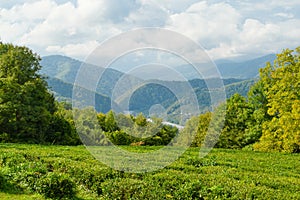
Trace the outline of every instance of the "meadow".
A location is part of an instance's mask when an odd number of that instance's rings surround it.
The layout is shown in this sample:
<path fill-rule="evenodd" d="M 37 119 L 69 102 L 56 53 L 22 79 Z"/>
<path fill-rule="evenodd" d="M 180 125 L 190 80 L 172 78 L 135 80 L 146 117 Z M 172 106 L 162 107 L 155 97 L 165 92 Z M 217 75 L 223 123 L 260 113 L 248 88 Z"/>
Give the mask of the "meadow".
<path fill-rule="evenodd" d="M 21 144 L 0 144 L 0 199 L 130 199 L 300 199 L 300 154 L 265 153 L 243 150 L 213 149 L 205 158 L 199 158 L 199 148 L 190 148 L 176 161 L 170 165 L 158 171 L 145 173 L 128 173 L 114 170 L 102 164 L 91 155 L 84 146 L 49 146 Z M 123 147 L 131 151 L 142 152 L 159 149 L 161 147 L 141 147 Z"/>

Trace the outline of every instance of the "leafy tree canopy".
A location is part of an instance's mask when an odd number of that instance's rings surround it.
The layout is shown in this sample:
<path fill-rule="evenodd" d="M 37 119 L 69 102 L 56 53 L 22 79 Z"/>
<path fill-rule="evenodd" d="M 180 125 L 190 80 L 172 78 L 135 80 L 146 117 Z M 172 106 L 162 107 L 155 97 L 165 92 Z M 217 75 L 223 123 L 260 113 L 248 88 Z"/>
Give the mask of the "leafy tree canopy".
<path fill-rule="evenodd" d="M 48 92 L 47 85 L 45 81 L 38 72 L 41 68 L 39 62 L 41 58 L 26 47 L 15 46 L 11 44 L 6 44 L 0 43 L 0 133 L 1 141 L 38 143 L 45 142 L 48 128 L 51 123 L 53 114 L 56 110 L 53 95 Z"/>
<path fill-rule="evenodd" d="M 269 62 L 266 67 L 260 71 L 260 81 L 263 85 L 262 89 L 265 101 L 259 102 L 265 107 L 266 115 L 270 117 L 265 120 L 262 125 L 262 136 L 259 143 L 255 145 L 256 149 L 267 151 L 300 152 L 300 110 L 300 46 L 294 50 L 284 50 L 281 54 L 277 54 L 277 58 L 272 66 Z"/>

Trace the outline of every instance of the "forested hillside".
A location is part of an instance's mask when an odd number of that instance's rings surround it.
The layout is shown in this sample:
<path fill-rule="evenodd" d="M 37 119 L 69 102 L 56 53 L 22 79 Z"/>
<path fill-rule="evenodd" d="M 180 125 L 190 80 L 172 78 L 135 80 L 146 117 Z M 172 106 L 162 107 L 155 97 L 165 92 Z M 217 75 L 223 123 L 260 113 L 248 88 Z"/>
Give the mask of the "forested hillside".
<path fill-rule="evenodd" d="M 133 94 L 129 93 L 130 97 L 129 107 L 130 111 L 137 113 L 141 112 L 147 115 L 150 107 L 155 104 L 161 104 L 164 108 L 170 112 L 175 112 L 176 106 L 181 99 L 178 99 L 168 88 L 179 88 L 186 84 L 184 82 L 172 81 L 160 81 L 156 80 L 157 84 L 150 83 L 143 86 L 137 89 Z M 72 95 L 73 91 L 73 86 L 71 83 L 67 83 L 61 80 L 61 79 L 49 77 L 47 80 L 49 86 L 51 90 L 59 101 L 67 101 L 71 102 Z M 254 79 L 249 80 L 233 79 L 224 79 L 223 81 L 225 85 L 225 91 L 228 98 L 232 96 L 233 94 L 238 93 L 243 96 L 247 96 L 248 91 L 255 81 Z M 200 109 L 204 111 L 210 109 L 210 95 L 205 80 L 196 79 L 194 80 L 188 81 L 197 97 L 199 105 L 201 105 Z M 108 103 L 104 104 L 101 102 L 110 102 L 112 101 L 109 96 L 105 95 L 111 95 L 115 84 L 117 80 L 112 80 L 114 81 L 101 82 L 101 88 L 99 84 L 96 94 L 97 98 L 105 100 L 96 102 L 98 108 L 100 107 L 104 109 L 98 110 L 105 113 L 111 109 L 111 105 Z M 118 99 L 120 104 L 128 98 L 124 89 L 123 99 Z M 106 89 L 103 88 L 107 88 L 105 94 L 100 92 Z M 103 78 L 107 80 L 109 78 Z M 164 85 L 169 87 L 168 87 L 161 86 Z"/>
<path fill-rule="evenodd" d="M 103 99 L 103 101 L 97 101 L 97 110 L 105 113 L 111 109 L 111 106 L 106 102 L 115 101 L 110 99 L 112 96 L 113 91 L 118 81 L 121 77 L 128 76 L 128 79 L 133 82 L 139 82 L 143 83 L 143 87 L 137 88 L 135 92 L 132 94 L 130 92 L 126 94 L 128 88 L 125 88 L 121 99 L 118 99 L 118 104 L 124 104 L 123 101 L 127 101 L 128 95 L 133 95 L 130 98 L 130 103 L 129 107 L 130 111 L 137 113 L 142 112 L 146 115 L 148 115 L 149 108 L 153 105 L 158 103 L 162 105 L 170 114 L 178 112 L 176 108 L 178 104 L 182 99 L 175 98 L 174 94 L 166 88 L 175 88 L 178 90 L 185 87 L 186 83 L 178 81 L 172 81 L 154 80 L 158 84 L 153 84 L 151 80 L 150 81 L 140 80 L 132 76 L 127 75 L 112 69 L 107 69 L 103 74 L 97 86 L 96 93 L 97 98 Z M 41 63 L 43 65 L 41 73 L 48 77 L 47 81 L 50 88 L 54 93 L 55 97 L 59 100 L 71 101 L 73 89 L 73 85 L 75 81 L 77 71 L 82 63 L 76 60 L 67 57 L 59 56 L 47 56 L 49 57 L 44 57 Z M 199 105 L 201 105 L 200 110 L 204 111 L 210 109 L 210 98 L 208 89 L 206 83 L 207 80 L 195 79 L 188 81 L 197 97 Z M 254 80 L 247 80 L 230 78 L 223 80 L 227 96 L 229 97 L 236 93 L 246 96 L 250 87 L 254 82 Z M 163 89 L 166 92 L 162 92 Z M 103 108 L 99 110 L 100 107 Z"/>
<path fill-rule="evenodd" d="M 72 109 L 70 104 L 64 102 L 60 103 L 55 101 L 54 96 L 49 92 L 47 83 L 41 74 L 40 58 L 26 47 L 22 47 L 1 43 L 0 50 L 0 136 L 1 142 L 18 142 L 62 144 L 80 144 L 78 130 L 82 140 L 87 141 L 94 145 L 125 144 L 154 145 L 161 145 L 170 143 L 173 137 L 180 132 L 177 128 L 162 124 L 162 119 L 157 118 L 149 121 L 146 111 L 154 104 L 161 104 L 167 108 L 168 115 L 172 116 L 172 110 L 176 111 L 179 99 L 167 88 L 175 87 L 181 89 L 183 82 L 157 80 L 157 84 L 147 84 L 135 91 L 130 100 L 130 109 L 146 113 L 135 116 L 127 114 L 109 111 L 113 105 L 116 110 L 119 102 L 112 102 L 109 96 L 101 95 L 100 91 L 95 96 L 95 108 L 87 108 L 81 107 Z M 200 146 L 207 134 L 214 138 L 214 133 L 207 133 L 208 127 L 212 118 L 220 112 L 226 111 L 224 124 L 215 147 L 228 148 L 246 148 L 264 151 L 300 152 L 300 122 L 299 113 L 300 98 L 299 94 L 300 88 L 299 58 L 300 48 L 294 50 L 285 50 L 278 55 L 274 63 L 267 63 L 265 67 L 260 69 L 260 77 L 256 80 L 225 79 L 224 82 L 228 98 L 225 103 L 215 108 L 213 113 L 206 107 L 210 106 L 209 93 L 204 80 L 190 80 L 189 83 L 195 91 L 198 101 L 202 106 L 203 112 L 199 117 L 195 116 L 190 119 L 182 131 L 192 135 L 197 135 L 191 145 Z M 58 96 L 68 99 L 71 97 L 73 85 L 52 77 L 46 80 Z M 122 74 L 112 69 L 100 82 L 111 96 L 113 86 L 109 84 L 116 82 Z M 60 76 L 70 81 L 74 81 L 68 71 L 63 72 L 62 68 L 55 68 L 55 74 L 59 71 Z M 158 131 L 150 137 L 135 137 L 129 134 L 136 131 L 137 136 L 143 135 L 152 130 Z M 82 98 L 93 92 L 80 87 Z M 78 67 L 79 62 L 72 60 L 73 64 Z M 72 115 L 78 113 L 75 121 Z M 72 68 L 70 63 L 68 70 Z M 97 114 L 97 118 L 91 117 Z M 174 145 L 179 141 L 173 141 Z"/>

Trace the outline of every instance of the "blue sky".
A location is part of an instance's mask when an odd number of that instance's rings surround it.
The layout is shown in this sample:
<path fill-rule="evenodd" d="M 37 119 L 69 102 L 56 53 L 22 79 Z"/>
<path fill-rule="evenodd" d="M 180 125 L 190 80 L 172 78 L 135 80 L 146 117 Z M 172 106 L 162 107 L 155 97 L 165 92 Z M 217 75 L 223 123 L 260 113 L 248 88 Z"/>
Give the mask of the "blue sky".
<path fill-rule="evenodd" d="M 254 57 L 271 53 L 278 53 L 284 48 L 294 48 L 300 45 L 300 0 L 285 1 L 281 0 L 229 0 L 225 1 L 213 0 L 209 1 L 189 0 L 74 0 L 11 0 L 0 2 L 0 36 L 2 41 L 28 46 L 41 55 L 59 54 L 81 59 L 85 58 L 93 49 L 103 41 L 122 32 L 143 27 L 160 27 L 176 31 L 192 39 L 204 47 L 212 59 L 233 58 L 241 56 Z"/>

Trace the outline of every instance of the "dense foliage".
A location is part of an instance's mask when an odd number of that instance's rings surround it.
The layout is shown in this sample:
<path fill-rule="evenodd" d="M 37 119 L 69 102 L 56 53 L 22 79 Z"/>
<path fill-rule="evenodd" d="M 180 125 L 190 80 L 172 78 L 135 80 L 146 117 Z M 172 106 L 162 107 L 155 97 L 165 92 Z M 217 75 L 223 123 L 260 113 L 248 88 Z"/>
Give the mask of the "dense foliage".
<path fill-rule="evenodd" d="M 178 132 L 177 128 L 162 124 L 162 120 L 153 118 L 150 123 L 141 113 L 135 117 L 131 115 L 127 115 L 121 114 L 116 115 L 111 111 L 106 114 L 100 113 L 97 116 L 101 128 L 104 132 L 104 134 L 113 144 L 118 145 L 168 145 Z M 119 125 L 122 127 L 120 129 Z"/>
<path fill-rule="evenodd" d="M 38 55 L 34 54 L 31 50 L 25 47 L 21 47 L 10 44 L 6 44 L 0 43 L 0 141 L 5 142 L 39 143 L 66 144 L 80 144 L 79 140 L 71 125 L 64 116 L 63 113 L 64 108 L 59 108 L 56 103 L 52 94 L 48 90 L 47 84 L 43 77 L 38 73 L 41 68 L 39 63 L 40 59 Z"/>
<path fill-rule="evenodd" d="M 161 119 L 154 118 L 149 121 L 143 114 L 135 116 L 115 113 L 109 110 L 112 103 L 110 98 L 99 94 L 95 94 L 95 108 L 76 109 L 72 110 L 70 104 L 55 102 L 53 95 L 49 93 L 47 83 L 40 73 L 41 68 L 39 55 L 34 54 L 29 48 L 0 43 L 0 142 L 42 143 L 51 144 L 74 145 L 81 144 L 80 138 L 85 144 L 98 145 L 107 145 L 111 144 L 120 145 L 168 145 L 178 133 L 177 128 L 163 124 Z M 220 106 L 225 108 L 226 115 L 220 136 L 214 134 L 209 137 L 220 137 L 215 147 L 224 148 L 243 148 L 247 146 L 256 150 L 269 151 L 300 152 L 300 93 L 300 60 L 300 47 L 294 51 L 288 49 L 279 54 L 273 64 L 267 63 L 266 67 L 260 70 L 260 76 L 255 84 L 252 79 L 241 83 L 236 79 L 225 79 L 226 91 L 229 97 L 225 103 Z M 178 100 L 168 88 L 175 87 L 179 90 L 185 86 L 183 82 L 157 81 L 161 84 L 147 84 L 137 90 L 130 99 L 130 109 L 146 113 L 152 105 L 159 104 L 167 108 L 168 116 L 176 118 L 172 114 L 178 111 Z M 214 113 L 208 112 L 196 117 L 191 117 L 182 133 L 191 137 L 195 137 L 191 144 L 193 146 L 202 146 L 206 136 L 207 131 Z M 197 95 L 198 100 L 204 110 L 210 105 L 209 93 L 204 80 L 192 80 L 188 81 Z M 110 81 L 114 83 L 121 74 L 111 69 L 105 77 L 98 82 L 104 86 Z M 69 87 L 65 90 L 55 89 L 70 99 L 73 85 L 64 83 Z M 245 91 L 251 89 L 246 97 L 242 94 L 234 94 L 235 91 Z M 56 79 L 51 79 L 55 87 L 62 82 Z M 73 60 L 73 62 L 77 71 L 80 63 Z M 80 87 L 83 95 L 91 93 Z M 107 94 L 109 96 L 112 88 L 110 88 Z M 115 78 L 108 78 L 115 74 Z M 53 70 L 60 71 L 59 67 Z M 192 138 L 184 138 L 190 141 Z M 179 144 L 181 141 L 173 141 Z M 72 119 L 75 114 L 76 120 Z"/>
<path fill-rule="evenodd" d="M 267 63 L 266 67 L 260 70 L 260 77 L 256 83 L 251 87 L 247 98 L 240 95 L 236 94 L 227 99 L 226 106 L 226 115 L 224 125 L 216 147 L 227 148 L 242 148 L 248 145 L 254 144 L 253 148 L 257 150 L 268 151 L 300 152 L 300 117 L 299 113 L 300 97 L 300 47 L 295 50 L 285 50 L 280 54 L 278 54 L 274 64 Z M 193 118 L 189 121 L 195 121 L 187 123 L 186 129 L 190 131 L 196 131 L 196 137 L 193 143 L 196 146 L 201 146 L 210 122 L 210 114 L 206 113 L 197 118 Z"/>
<path fill-rule="evenodd" d="M 54 113 L 56 109 L 53 96 L 47 91 L 47 84 L 37 72 L 42 68 L 39 64 L 40 58 L 26 47 L 20 47 L 9 44 L 4 44 L 0 43 L 0 132 L 2 141 L 6 141 L 37 142 L 41 141 L 43 142 L 47 140 L 47 131 L 52 122 Z"/>
<path fill-rule="evenodd" d="M 259 96 L 264 97 L 264 101 L 259 102 L 264 109 L 265 115 L 268 116 L 262 123 L 262 136 L 260 139 L 259 143 L 254 146 L 257 149 L 271 151 L 300 152 L 300 78 L 300 47 L 295 50 L 284 50 L 281 55 L 280 53 L 272 66 L 269 62 L 266 67 L 260 71 L 260 81 L 258 84 L 262 85 Z"/>
<path fill-rule="evenodd" d="M 94 159 L 84 147 L 22 145 L 0 144 L 0 199 L 7 199 L 110 199 L 279 199 L 300 199 L 299 155 L 272 153 L 261 153 L 250 151 L 216 149 L 204 158 L 199 158 L 199 148 L 188 149 L 178 160 L 165 168 L 155 172 L 135 174 L 122 172 L 111 169 Z M 158 149 L 161 147 L 123 147 L 130 151 L 134 151 L 139 153 Z"/>

